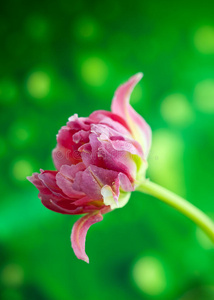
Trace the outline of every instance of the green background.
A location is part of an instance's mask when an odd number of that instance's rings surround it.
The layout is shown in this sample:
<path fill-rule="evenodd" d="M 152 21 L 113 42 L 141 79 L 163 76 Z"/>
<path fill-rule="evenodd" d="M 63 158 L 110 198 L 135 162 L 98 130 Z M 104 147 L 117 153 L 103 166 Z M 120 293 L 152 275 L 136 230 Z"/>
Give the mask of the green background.
<path fill-rule="evenodd" d="M 76 259 L 70 245 L 70 231 L 78 216 L 61 215 L 45 209 L 39 201 L 36 188 L 26 180 L 26 176 L 43 169 L 54 169 L 50 154 L 56 143 L 56 133 L 71 115 L 87 116 L 95 110 L 102 109 L 109 110 L 113 94 L 117 86 L 139 71 L 144 72 L 144 78 L 137 86 L 131 98 L 132 105 L 151 125 L 153 133 L 153 142 L 149 160 L 148 177 L 187 199 L 209 215 L 214 218 L 213 186 L 214 126 L 213 118 L 214 110 L 214 6 L 211 1 L 196 2 L 192 1 L 97 1 L 29 1 L 14 0 L 2 3 L 0 14 L 0 34 L 1 38 L 0 57 L 0 159 L 1 163 L 0 178 L 1 199 L 0 204 L 0 300 L 7 300 L 48 300 L 97 299 L 194 300 L 214 300 L 214 248 L 204 234 L 188 219 L 159 201 L 147 195 L 133 192 L 129 203 L 124 207 L 104 216 L 104 220 L 90 228 L 85 249 L 90 259 L 90 265 Z"/>

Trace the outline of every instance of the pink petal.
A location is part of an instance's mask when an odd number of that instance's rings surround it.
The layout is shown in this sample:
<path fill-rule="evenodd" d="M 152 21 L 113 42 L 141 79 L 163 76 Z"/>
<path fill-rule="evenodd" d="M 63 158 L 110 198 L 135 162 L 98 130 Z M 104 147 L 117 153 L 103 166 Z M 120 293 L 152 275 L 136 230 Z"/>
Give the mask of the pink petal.
<path fill-rule="evenodd" d="M 97 135 L 93 133 L 89 136 L 90 143 L 85 144 L 79 148 L 81 155 L 83 161 L 87 168 L 90 165 L 94 165 L 105 168 L 102 157 L 99 157 L 99 155 L 98 150 L 101 145 L 101 143 L 98 139 Z"/>
<path fill-rule="evenodd" d="M 99 139 L 100 140 L 104 140 L 108 139 L 113 138 L 116 140 L 133 140 L 132 136 L 128 133 L 127 135 L 127 131 L 123 134 L 119 129 L 117 130 L 114 129 L 105 124 L 93 124 L 91 127 L 91 132 L 96 134 Z"/>
<path fill-rule="evenodd" d="M 104 200 L 105 205 L 110 205 L 111 209 L 117 208 L 120 207 L 121 202 L 119 202 L 121 192 L 130 192 L 134 190 L 134 186 L 133 186 L 128 178 L 125 174 L 121 173 L 119 173 L 115 181 L 110 185 L 106 185 L 101 189 L 101 193 L 103 197 L 103 202 Z M 126 193 L 129 194 L 131 193 Z"/>
<path fill-rule="evenodd" d="M 135 86 L 139 81 L 143 75 L 142 73 L 138 73 L 129 79 L 126 83 L 122 85 L 116 90 L 115 95 L 113 99 L 111 108 L 113 113 L 117 114 L 125 120 L 128 124 L 132 132 L 133 136 L 141 145 L 146 158 L 148 155 L 151 143 L 151 128 L 146 122 L 129 104 L 130 96 Z"/>
<path fill-rule="evenodd" d="M 33 173 L 32 176 L 28 176 L 27 179 L 28 180 L 33 184 L 34 184 L 37 189 L 42 193 L 44 194 L 48 194 L 52 193 L 50 191 L 39 178 L 39 176 L 38 178 L 39 173 Z"/>
<path fill-rule="evenodd" d="M 140 144 L 130 136 L 128 137 L 117 131 L 113 129 L 108 126 L 101 124 L 95 124 L 97 125 L 92 125 L 91 130 L 91 132 L 96 134 L 99 141 L 109 141 L 114 149 L 120 151 L 126 151 L 132 153 L 130 154 L 135 154 L 140 156 L 141 158 L 143 155 L 142 148 Z"/>
<path fill-rule="evenodd" d="M 38 177 L 47 188 L 56 195 L 62 196 L 62 191 L 59 187 L 56 182 L 56 179 L 57 171 L 50 171 L 46 170 L 44 171 L 40 170 L 41 172 L 42 173 L 38 175 Z"/>
<path fill-rule="evenodd" d="M 55 166 L 59 170 L 61 166 L 66 164 L 69 165 L 76 164 L 80 162 L 81 160 L 81 155 L 78 150 L 79 146 L 80 147 L 81 143 L 79 144 L 77 143 L 77 139 L 81 139 L 84 135 L 81 135 L 82 131 L 79 136 L 75 136 L 76 140 L 72 140 L 76 132 L 68 127 L 67 126 L 63 126 L 59 131 L 57 137 L 57 147 L 53 150 L 52 154 Z M 84 137 L 84 142 L 88 141 L 89 140 L 85 138 L 85 134 Z"/>
<path fill-rule="evenodd" d="M 85 212 L 82 206 L 78 207 L 69 202 L 68 200 L 64 201 L 63 200 L 57 201 L 52 200 L 50 196 L 43 195 L 39 195 L 39 199 L 40 198 L 43 205 L 47 208 L 55 212 L 57 212 L 63 214 L 69 214 L 71 215 L 82 214 Z"/>
<path fill-rule="evenodd" d="M 134 161 L 130 152 L 124 151 L 119 151 L 114 149 L 112 145 L 109 141 L 104 141 L 100 142 L 96 134 L 93 133 L 89 135 L 90 140 L 91 150 L 88 144 L 84 145 L 80 148 L 82 158 L 84 163 L 87 167 L 91 165 L 95 165 L 102 168 L 124 173 L 128 176 L 132 182 L 136 176 L 136 165 Z M 85 147 L 88 149 L 85 151 Z"/>
<path fill-rule="evenodd" d="M 40 192 L 38 196 L 41 200 L 42 204 L 49 209 L 56 212 L 70 214 L 80 214 L 84 213 L 83 207 L 77 208 L 76 205 L 73 205 L 71 199 L 68 198 L 61 190 L 56 184 L 55 180 L 55 176 L 56 172 L 52 171 L 41 171 L 43 172 L 41 174 L 35 173 L 30 177 L 26 178 L 35 185 L 39 191 Z"/>
<path fill-rule="evenodd" d="M 102 214 L 99 212 L 95 212 L 97 213 L 90 213 L 84 216 L 75 223 L 72 229 L 71 237 L 71 241 L 72 247 L 77 258 L 89 263 L 89 259 L 85 252 L 85 244 L 86 236 L 87 232 L 91 225 L 95 223 L 100 222 L 103 218 Z"/>
<path fill-rule="evenodd" d="M 74 201 L 73 204 L 77 206 L 85 206 L 83 207 L 89 206 L 89 205 L 94 207 L 94 210 L 96 210 L 100 207 L 98 206 L 95 207 L 95 206 L 91 204 L 93 201 L 93 204 L 97 203 L 98 205 L 100 202 L 100 205 L 101 203 L 100 208 L 102 205 L 101 201 L 96 201 L 96 202 L 91 199 L 90 197 L 86 196 L 83 197 Z"/>
<path fill-rule="evenodd" d="M 69 149 L 67 148 L 62 147 L 59 143 L 53 151 L 52 150 L 52 155 L 54 163 L 55 166 L 58 171 L 62 165 L 69 165 L 76 164 L 80 162 L 81 162 L 82 158 L 81 159 L 81 154 L 78 150 L 78 147 L 80 147 L 76 145 Z"/>
<path fill-rule="evenodd" d="M 62 126 L 57 135 L 57 141 L 59 145 L 67 149 L 71 149 L 74 143 L 73 140 L 73 134 L 76 132 L 72 130 L 68 127 L 66 126 Z"/>
<path fill-rule="evenodd" d="M 74 180 L 76 175 L 79 171 L 81 171 L 85 170 L 85 166 L 83 163 L 79 163 L 76 165 L 67 166 L 69 165 L 63 165 L 60 169 L 60 170 L 56 175 L 56 180 L 57 184 L 61 189 L 64 193 L 66 195 L 72 199 L 77 198 L 79 198 L 85 195 L 85 194 L 79 191 L 76 191 L 73 187 Z"/>
<path fill-rule="evenodd" d="M 108 127 L 113 129 L 115 130 L 122 135 L 124 135 L 130 137 L 131 135 L 130 130 L 126 130 L 128 129 L 122 125 L 118 122 L 115 121 L 110 118 L 106 117 L 105 116 L 99 124 L 103 124 L 108 126 Z"/>
<path fill-rule="evenodd" d="M 111 124 L 118 124 L 118 123 L 124 126 L 130 133 L 130 129 L 128 125 L 125 120 L 118 115 L 111 112 L 102 110 L 97 110 L 99 111 L 95 111 L 88 117 L 93 121 L 93 125 L 95 123 L 106 123 L 102 120 L 110 119 L 114 121 L 116 122 Z"/>
<path fill-rule="evenodd" d="M 122 190 L 127 192 L 134 191 L 134 187 L 131 183 L 127 176 L 125 174 L 121 173 L 120 174 L 119 172 L 118 177 L 115 183 L 116 187 L 116 190 L 120 187 Z M 118 188 L 117 186 L 118 184 Z"/>
<path fill-rule="evenodd" d="M 33 175 L 27 178 L 30 182 L 34 184 L 39 191 L 40 192 L 39 196 L 40 198 L 44 195 L 47 197 L 51 198 L 58 201 L 58 200 L 66 198 L 66 197 L 61 190 L 56 184 L 55 177 L 57 172 L 53 171 L 42 171 L 41 174 L 37 173 L 33 173 Z"/>
<path fill-rule="evenodd" d="M 136 165 L 134 161 L 131 153 L 126 151 L 120 150 L 122 151 L 115 150 L 112 145 L 112 144 L 107 141 L 108 142 L 102 142 L 101 145 L 98 150 L 97 154 L 101 160 L 102 157 L 104 168 L 105 168 L 119 172 L 125 173 L 132 182 L 133 182 L 134 178 L 136 178 Z M 91 156 L 94 157 L 95 153 Z"/>
<path fill-rule="evenodd" d="M 120 194 L 120 190 L 127 192 L 135 191 L 134 190 L 134 184 L 133 186 L 127 176 L 123 173 L 119 173 L 118 176 L 115 181 L 114 184 L 113 189 L 111 186 L 113 196 L 116 203 L 118 203 L 118 199 Z"/>
<path fill-rule="evenodd" d="M 73 135 L 73 139 L 74 143 L 79 144 L 80 142 L 83 143 L 87 143 L 89 140 L 89 135 L 90 131 L 81 130 L 77 132 Z"/>
<path fill-rule="evenodd" d="M 118 173 L 114 171 L 105 169 L 92 165 L 90 165 L 86 170 L 82 172 L 78 172 L 75 177 L 75 181 L 74 182 L 73 187 L 75 190 L 84 192 L 87 196 L 93 200 L 102 200 L 101 189 L 104 185 L 108 185 L 112 186 L 116 179 L 118 175 Z"/>
<path fill-rule="evenodd" d="M 112 147 L 116 150 L 119 151 L 125 151 L 136 155 L 141 156 L 143 155 L 142 151 L 137 142 L 135 144 L 135 141 L 129 141 L 115 140 L 111 140 Z"/>
<path fill-rule="evenodd" d="M 78 115 L 76 114 L 74 115 L 69 118 L 69 122 L 67 122 L 67 126 L 74 131 L 84 130 L 88 131 L 90 128 L 90 124 L 93 122 L 89 119 L 91 118 L 78 117 Z"/>
<path fill-rule="evenodd" d="M 54 163 L 55 166 L 58 171 L 62 165 L 71 165 L 72 163 L 72 162 L 70 158 L 70 152 L 67 151 L 69 150 L 61 146 L 57 145 L 57 146 L 52 152 L 52 156 Z"/>

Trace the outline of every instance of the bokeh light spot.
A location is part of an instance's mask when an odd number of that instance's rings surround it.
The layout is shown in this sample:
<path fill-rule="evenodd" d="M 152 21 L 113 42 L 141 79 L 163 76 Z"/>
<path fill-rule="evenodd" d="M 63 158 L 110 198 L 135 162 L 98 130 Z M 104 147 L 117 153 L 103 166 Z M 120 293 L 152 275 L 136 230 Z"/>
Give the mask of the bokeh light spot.
<path fill-rule="evenodd" d="M 161 104 L 161 109 L 160 107 L 161 114 L 164 120 L 170 124 L 180 127 L 185 127 L 192 123 L 194 119 L 194 114 L 190 105 L 185 95 L 179 94 L 171 94 L 164 99 Z"/>
<path fill-rule="evenodd" d="M 16 100 L 17 94 L 17 88 L 14 82 L 10 80 L 2 80 L 0 83 L 0 103 L 5 104 L 15 103 L 13 102 Z"/>
<path fill-rule="evenodd" d="M 76 33 L 77 37 L 79 37 L 85 39 L 93 39 L 97 36 L 98 32 L 98 28 L 99 28 L 96 22 L 92 18 L 88 17 L 84 17 L 80 19 L 79 19 L 76 24 Z"/>
<path fill-rule="evenodd" d="M 153 132 L 152 145 L 148 161 L 149 165 L 148 174 L 152 177 L 154 181 L 163 186 L 181 195 L 185 196 L 185 192 L 184 175 L 183 176 L 184 168 L 183 162 L 184 144 L 182 138 L 178 135 L 173 132 L 166 129 L 160 129 Z"/>
<path fill-rule="evenodd" d="M 15 162 L 12 169 L 13 175 L 15 178 L 16 179 L 20 181 L 25 181 L 27 176 L 31 175 L 33 173 L 33 169 L 32 164 L 28 161 L 23 159 Z"/>
<path fill-rule="evenodd" d="M 25 128 L 17 128 L 16 135 L 19 140 L 24 141 L 29 137 L 29 134 Z"/>
<path fill-rule="evenodd" d="M 198 83 L 195 88 L 194 95 L 194 101 L 196 105 L 199 110 L 205 113 L 214 113 L 214 79 L 208 79 Z"/>
<path fill-rule="evenodd" d="M 2 281 L 4 285 L 12 287 L 16 287 L 21 285 L 23 282 L 23 278 L 24 276 L 22 268 L 19 265 L 11 264 L 6 266 L 5 267 L 2 271 L 1 276 L 1 281 Z"/>
<path fill-rule="evenodd" d="M 25 144 L 29 139 L 31 135 L 30 130 L 27 124 L 25 124 L 21 122 L 15 122 L 11 127 L 9 136 L 10 140 L 13 145 L 18 146 Z"/>
<path fill-rule="evenodd" d="M 40 71 L 35 71 L 37 72 L 33 72 L 29 77 L 27 81 L 27 87 L 28 91 L 32 97 L 39 99 L 43 99 L 44 98 L 49 94 L 50 90 L 51 81 L 50 78 L 47 73 Z"/>
<path fill-rule="evenodd" d="M 197 49 L 199 51 L 204 54 L 210 54 L 214 53 L 214 27 L 210 26 L 203 26 L 197 30 L 194 36 L 194 40 L 195 46 Z"/>
<path fill-rule="evenodd" d="M 135 264 L 133 270 L 133 278 L 136 284 L 140 290 L 149 295 L 154 296 L 158 295 L 164 292 L 166 288 L 167 285 L 165 272 L 161 262 L 156 258 L 151 256 L 147 256 L 147 257 L 140 258 Z"/>
<path fill-rule="evenodd" d="M 81 68 L 81 73 L 82 77 L 86 83 L 92 86 L 99 86 L 103 85 L 107 78 L 108 74 L 108 68 L 106 64 L 103 60 L 98 57 L 90 57 L 83 61 Z"/>

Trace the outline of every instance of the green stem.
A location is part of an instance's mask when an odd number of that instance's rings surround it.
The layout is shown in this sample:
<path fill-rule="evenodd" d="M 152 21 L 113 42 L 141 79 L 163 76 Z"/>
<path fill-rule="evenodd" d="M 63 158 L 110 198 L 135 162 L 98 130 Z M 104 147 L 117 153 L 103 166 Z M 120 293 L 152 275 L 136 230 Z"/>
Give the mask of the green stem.
<path fill-rule="evenodd" d="M 159 199 L 164 202 L 173 207 L 188 217 L 206 232 L 206 233 L 211 239 L 214 243 L 214 224 L 210 218 L 200 210 L 192 204 L 187 201 L 181 197 L 154 183 L 146 179 L 146 180 L 142 182 L 140 186 L 137 187 L 137 190 L 151 195 Z"/>

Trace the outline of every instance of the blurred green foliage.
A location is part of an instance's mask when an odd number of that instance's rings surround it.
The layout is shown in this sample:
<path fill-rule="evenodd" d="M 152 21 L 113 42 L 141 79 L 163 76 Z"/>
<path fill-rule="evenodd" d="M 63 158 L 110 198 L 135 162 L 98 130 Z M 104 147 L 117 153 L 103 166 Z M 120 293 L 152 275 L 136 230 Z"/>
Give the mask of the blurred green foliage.
<path fill-rule="evenodd" d="M 153 131 L 153 144 L 149 160 L 148 177 L 184 197 L 214 218 L 213 186 L 214 124 L 214 35 L 213 2 L 205 0 L 201 4 L 194 1 L 126 1 L 117 0 L 91 1 L 81 0 L 73 2 L 66 0 L 50 2 L 8 0 L 1 5 L 0 30 L 1 41 L 0 54 L 0 158 L 1 162 L 0 241 L 0 300 L 24 300 L 121 299 L 126 300 L 135 299 L 214 300 L 214 248 L 204 234 L 189 220 L 177 212 L 149 196 L 134 192 L 129 202 L 124 208 L 105 215 L 104 220 L 89 229 L 86 247 L 90 260 L 90 265 L 76 259 L 71 248 L 69 239 L 71 228 L 77 217 L 57 214 L 44 208 L 37 197 L 38 191 L 26 180 L 26 176 L 41 169 L 54 169 L 50 153 L 56 142 L 56 133 L 72 114 L 77 113 L 81 116 L 87 116 L 93 111 L 99 109 L 110 109 L 111 100 L 116 87 L 137 72 L 142 71 L 145 76 L 133 93 L 131 101 L 136 110 L 146 118 Z"/>

